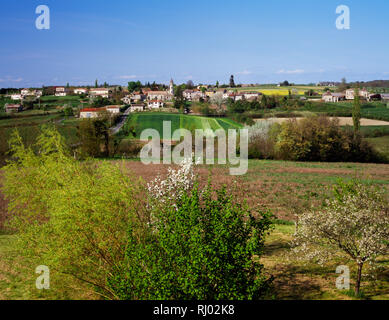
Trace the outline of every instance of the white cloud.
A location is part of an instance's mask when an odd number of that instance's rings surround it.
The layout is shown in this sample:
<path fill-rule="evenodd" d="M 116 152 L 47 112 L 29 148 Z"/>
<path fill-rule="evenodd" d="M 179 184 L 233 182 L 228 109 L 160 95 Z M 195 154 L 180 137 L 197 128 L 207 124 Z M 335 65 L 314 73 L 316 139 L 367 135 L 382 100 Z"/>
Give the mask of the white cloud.
<path fill-rule="evenodd" d="M 0 82 L 19 82 L 23 81 L 23 78 L 18 77 L 20 78 L 5 77 L 7 78 L 3 79 L 5 78 L 0 79 Z"/>
<path fill-rule="evenodd" d="M 247 70 L 245 70 L 241 72 L 236 73 L 239 75 L 248 75 L 252 74 L 252 72 Z"/>
<path fill-rule="evenodd" d="M 120 76 L 117 78 L 126 80 L 131 79 L 135 79 L 138 77 L 135 75 L 124 75 Z"/>
<path fill-rule="evenodd" d="M 286 70 L 282 69 L 278 71 L 277 74 L 301 74 L 305 73 L 305 71 L 301 69 L 290 70 Z"/>

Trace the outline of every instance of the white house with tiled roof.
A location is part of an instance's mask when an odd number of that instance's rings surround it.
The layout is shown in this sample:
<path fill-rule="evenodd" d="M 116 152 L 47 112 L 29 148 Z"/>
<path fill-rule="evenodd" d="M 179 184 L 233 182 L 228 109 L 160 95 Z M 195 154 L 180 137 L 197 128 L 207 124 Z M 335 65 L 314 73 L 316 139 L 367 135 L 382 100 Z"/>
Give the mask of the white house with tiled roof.
<path fill-rule="evenodd" d="M 98 97 L 109 98 L 112 94 L 112 90 L 108 88 L 91 88 L 89 91 L 89 95 L 94 97 Z"/>
<path fill-rule="evenodd" d="M 88 89 L 86 88 L 76 88 L 73 90 L 74 94 L 78 95 L 85 94 L 89 93 L 88 92 Z"/>
<path fill-rule="evenodd" d="M 147 104 L 149 109 L 159 109 L 164 107 L 164 102 L 161 100 L 151 100 L 150 102 L 149 100 Z"/>
<path fill-rule="evenodd" d="M 329 91 L 327 91 L 327 92 L 323 94 L 322 99 L 323 101 L 328 102 L 337 102 L 345 100 L 346 96 L 344 93 L 333 93 Z"/>
<path fill-rule="evenodd" d="M 166 91 L 149 91 L 148 93 L 147 91 L 147 96 L 148 100 L 157 100 L 168 101 L 173 99 L 174 97 L 175 96 Z"/>
<path fill-rule="evenodd" d="M 347 90 L 346 91 L 346 99 L 349 100 L 353 100 L 354 98 L 355 89 L 349 89 Z M 369 96 L 369 92 L 365 89 L 360 89 L 359 92 L 359 96 L 363 98 L 368 99 Z"/>
<path fill-rule="evenodd" d="M 56 87 L 55 96 L 60 97 L 67 96 L 69 93 L 69 89 L 65 87 Z"/>

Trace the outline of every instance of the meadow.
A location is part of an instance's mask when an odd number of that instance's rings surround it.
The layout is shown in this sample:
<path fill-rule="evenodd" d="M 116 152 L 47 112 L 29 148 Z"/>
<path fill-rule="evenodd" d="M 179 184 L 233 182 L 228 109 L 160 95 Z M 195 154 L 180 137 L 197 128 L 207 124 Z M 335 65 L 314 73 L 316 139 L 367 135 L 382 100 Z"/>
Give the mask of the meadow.
<path fill-rule="evenodd" d="M 238 90 L 239 92 L 244 91 L 258 91 L 266 95 L 286 96 L 289 95 L 289 90 L 292 94 L 296 94 L 302 96 L 309 90 L 313 90 L 321 95 L 324 91 L 324 87 L 310 86 L 297 86 L 283 87 L 279 87 L 275 85 L 264 85 L 262 86 L 249 87 L 241 88 L 232 88 Z"/>
<path fill-rule="evenodd" d="M 249 172 L 245 176 L 237 177 L 229 176 L 227 166 L 200 166 L 196 170 L 203 186 L 212 175 L 212 183 L 217 186 L 226 185 L 238 199 L 247 201 L 250 207 L 257 208 L 265 207 L 270 208 L 277 218 L 275 228 L 267 238 L 264 255 L 261 260 L 267 273 L 275 276 L 273 295 L 273 299 L 290 299 L 347 300 L 352 299 L 348 292 L 338 291 L 335 285 L 337 275 L 335 271 L 337 266 L 350 262 L 332 260 L 322 266 L 312 262 L 298 261 L 289 252 L 295 230 L 294 223 L 296 216 L 313 206 L 320 206 L 332 193 L 332 186 L 340 178 L 347 180 L 358 177 L 364 183 L 370 183 L 389 190 L 389 165 L 342 163 L 311 163 L 249 160 Z M 55 271 L 53 271 L 53 280 L 49 291 L 39 291 L 34 288 L 35 278 L 34 267 L 30 265 L 17 254 L 15 247 L 17 236 L 4 232 L 0 233 L 0 299 L 95 299 L 99 298 L 86 286 L 70 279 L 67 283 L 59 283 L 55 281 Z M 379 265 L 382 269 L 374 280 L 363 282 L 363 299 L 389 299 L 389 257 L 381 257 Z M 166 176 L 168 167 L 163 165 L 146 166 L 137 161 L 126 161 L 125 165 L 137 176 L 141 177 L 146 182 L 153 180 L 158 175 Z M 5 211 L 5 200 L 0 200 L 0 210 Z M 353 276 L 356 269 L 351 268 Z"/>
<path fill-rule="evenodd" d="M 128 125 L 133 126 L 136 132 L 136 138 L 139 138 L 142 131 L 151 128 L 157 130 L 162 138 L 163 132 L 163 121 L 171 121 L 172 133 L 179 129 L 186 129 L 192 132 L 197 129 L 204 129 L 202 130 L 210 129 L 214 131 L 220 129 L 228 130 L 229 129 L 237 129 L 242 128 L 242 125 L 228 118 L 211 118 L 196 116 L 190 116 L 181 114 L 159 113 L 138 113 L 130 115 L 128 119 Z"/>

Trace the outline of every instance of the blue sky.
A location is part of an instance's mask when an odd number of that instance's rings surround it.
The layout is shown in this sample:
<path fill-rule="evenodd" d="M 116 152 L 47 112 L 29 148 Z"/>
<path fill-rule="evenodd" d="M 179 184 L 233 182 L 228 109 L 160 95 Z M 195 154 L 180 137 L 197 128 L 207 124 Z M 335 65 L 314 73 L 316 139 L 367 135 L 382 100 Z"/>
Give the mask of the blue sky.
<path fill-rule="evenodd" d="M 208 1 L 156 0 L 139 1 L 123 0 L 17 0 L 3 0 L 0 13 L 0 87 L 14 87 L 70 84 L 75 85 L 93 84 L 95 79 L 112 84 L 124 84 L 131 80 L 166 82 L 172 77 L 177 84 L 191 79 L 196 83 L 227 83 L 230 75 L 234 73 L 237 83 L 273 83 L 285 80 L 300 83 L 323 81 L 338 81 L 345 76 L 349 81 L 360 80 L 389 79 L 389 58 L 388 23 L 389 1 L 385 0 L 356 1 L 336 0 L 315 1 L 309 0 L 266 0 L 212 0 Z M 39 30 L 35 29 L 36 7 L 44 3 L 50 8 L 51 20 L 51 30 Z M 337 6 L 342 4 L 351 7 L 351 30 L 338 30 L 335 26 Z"/>

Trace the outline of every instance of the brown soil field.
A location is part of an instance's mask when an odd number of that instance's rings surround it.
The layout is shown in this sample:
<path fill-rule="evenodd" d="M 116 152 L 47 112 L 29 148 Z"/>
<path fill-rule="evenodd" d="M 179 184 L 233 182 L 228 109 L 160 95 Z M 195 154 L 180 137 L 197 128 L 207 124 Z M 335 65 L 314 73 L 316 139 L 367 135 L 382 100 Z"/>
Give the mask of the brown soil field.
<path fill-rule="evenodd" d="M 195 171 L 203 187 L 210 178 L 212 184 L 218 187 L 225 185 L 237 198 L 241 202 L 245 201 L 250 207 L 255 208 L 265 207 L 270 209 L 279 219 L 294 220 L 296 215 L 313 205 L 320 204 L 331 195 L 332 187 L 339 178 L 346 179 L 358 178 L 367 183 L 372 183 L 387 188 L 389 187 L 389 165 L 344 163 L 308 163 L 273 161 L 258 161 L 254 160 L 249 162 L 249 169 L 247 174 L 242 176 L 230 176 L 228 166 L 198 166 Z M 140 177 L 147 183 L 159 176 L 166 177 L 169 165 L 145 165 L 138 161 L 126 161 L 125 166 L 135 175 Z M 0 192 L 0 229 L 7 214 L 7 202 Z"/>
<path fill-rule="evenodd" d="M 361 126 L 389 126 L 389 122 L 385 121 L 375 120 L 362 118 L 361 121 Z M 260 119 L 256 119 L 254 120 L 258 122 L 265 121 L 269 121 L 281 124 L 290 120 L 295 119 L 299 121 L 300 120 L 305 118 L 278 118 Z M 338 117 L 339 123 L 341 126 L 345 126 L 350 125 L 348 126 L 353 126 L 353 119 L 349 117 Z M 335 118 L 330 118 L 333 119 Z"/>

